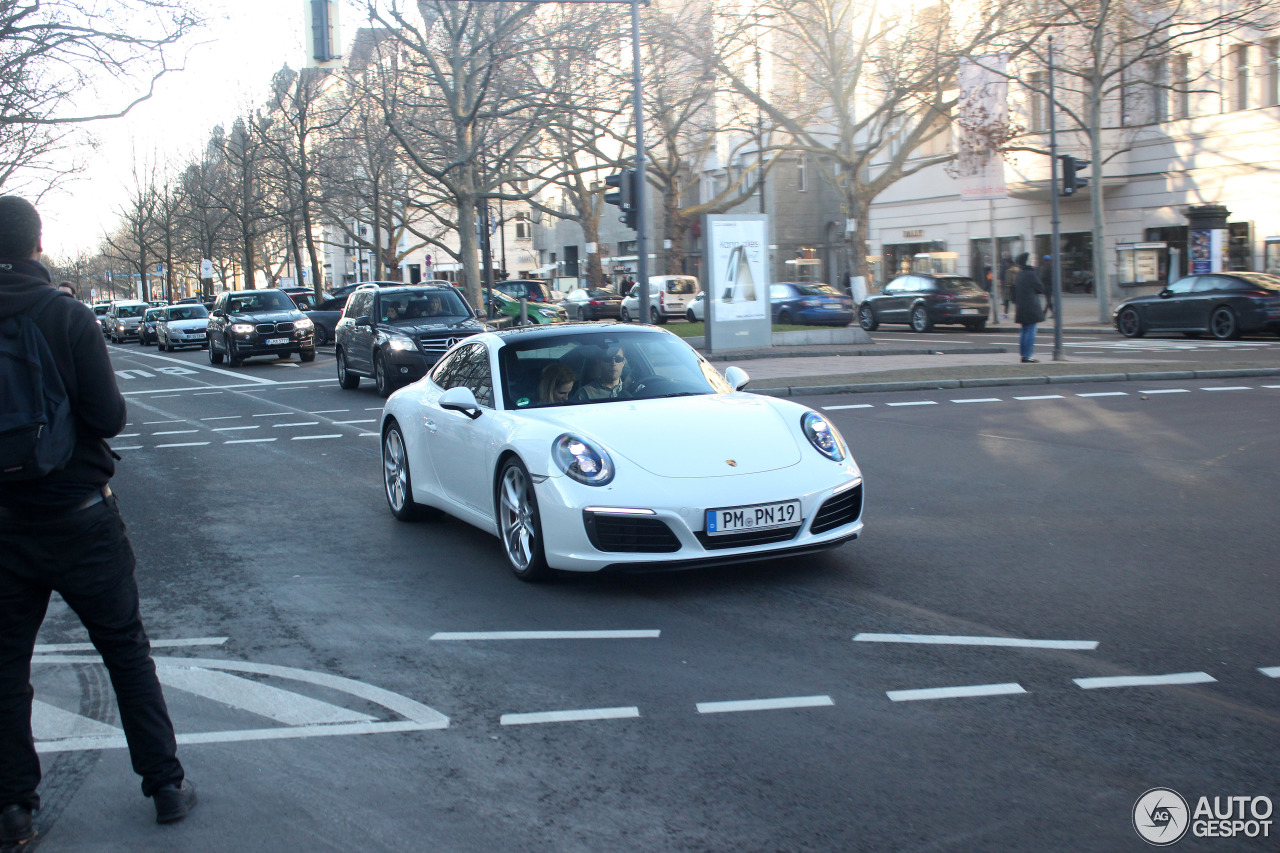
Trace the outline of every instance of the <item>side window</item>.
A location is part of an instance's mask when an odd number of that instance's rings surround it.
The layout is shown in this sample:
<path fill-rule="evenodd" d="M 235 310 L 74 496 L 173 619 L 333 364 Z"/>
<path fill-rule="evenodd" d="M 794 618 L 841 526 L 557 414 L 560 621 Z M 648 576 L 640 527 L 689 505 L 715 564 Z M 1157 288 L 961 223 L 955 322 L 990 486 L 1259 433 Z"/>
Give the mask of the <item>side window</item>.
<path fill-rule="evenodd" d="M 469 347 L 462 347 L 447 356 L 435 365 L 431 373 L 432 380 L 444 390 L 454 387 L 457 383 L 452 381 L 453 376 L 457 373 L 460 365 L 466 360 Z"/>
<path fill-rule="evenodd" d="M 771 285 L 770 290 L 770 299 L 787 299 L 790 295 L 789 288 L 784 285 Z"/>
<path fill-rule="evenodd" d="M 488 348 L 481 344 L 477 344 L 469 347 L 470 352 L 466 360 L 465 375 L 458 384 L 470 388 L 481 405 L 491 409 L 494 405 L 494 398 L 492 384 L 492 372 L 490 367 L 489 354 Z"/>
<path fill-rule="evenodd" d="M 1250 289 L 1246 283 L 1238 279 L 1234 279 L 1223 276 L 1210 275 L 1210 276 L 1198 276 L 1194 289 L 1196 293 L 1214 291 L 1218 292 Z"/>
<path fill-rule="evenodd" d="M 352 294 L 347 304 L 347 308 L 344 312 L 344 316 L 356 318 L 369 315 L 369 309 L 374 294 L 370 291 L 365 291 Z"/>
<path fill-rule="evenodd" d="M 1201 280 L 1209 278 L 1201 276 L 1189 276 L 1172 283 L 1168 286 L 1167 290 L 1173 294 L 1182 295 L 1191 293 L 1193 289 L 1198 290 L 1204 290 L 1198 284 Z"/>
<path fill-rule="evenodd" d="M 925 292 L 932 292 L 940 289 L 936 280 L 915 276 L 911 276 L 909 288 L 914 291 Z"/>

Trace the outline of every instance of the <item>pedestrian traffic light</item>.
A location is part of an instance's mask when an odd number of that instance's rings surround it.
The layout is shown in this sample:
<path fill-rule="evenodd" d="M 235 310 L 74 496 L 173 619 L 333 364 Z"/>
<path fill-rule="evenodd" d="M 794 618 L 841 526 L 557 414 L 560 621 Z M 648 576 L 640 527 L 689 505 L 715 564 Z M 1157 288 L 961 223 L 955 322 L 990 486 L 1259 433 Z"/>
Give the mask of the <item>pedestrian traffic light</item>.
<path fill-rule="evenodd" d="M 604 201 L 608 204 L 615 205 L 624 211 L 630 208 L 632 183 L 629 177 L 630 170 L 624 170 L 618 173 L 608 175 L 605 179 L 606 186 L 616 188 L 615 192 L 605 192 Z"/>
<path fill-rule="evenodd" d="M 1088 186 L 1088 178 L 1080 177 L 1077 173 L 1090 167 L 1090 161 L 1078 159 L 1071 155 L 1059 155 L 1062 167 L 1062 174 L 1061 195 L 1066 196 L 1074 195 L 1077 190 Z"/>

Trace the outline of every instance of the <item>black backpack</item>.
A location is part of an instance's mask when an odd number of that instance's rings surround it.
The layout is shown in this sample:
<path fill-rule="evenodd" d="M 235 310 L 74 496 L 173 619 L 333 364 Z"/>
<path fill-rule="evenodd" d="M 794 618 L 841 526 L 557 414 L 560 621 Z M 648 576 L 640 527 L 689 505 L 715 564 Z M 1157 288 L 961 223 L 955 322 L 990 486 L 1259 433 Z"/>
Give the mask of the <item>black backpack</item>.
<path fill-rule="evenodd" d="M 0 482 L 36 479 L 63 468 L 70 459 L 77 438 L 75 422 L 66 390 L 47 340 L 33 320 L 54 298 L 70 295 L 51 288 L 49 292 L 26 312 L 0 320 L 0 388 L 4 389 L 0 403 Z"/>

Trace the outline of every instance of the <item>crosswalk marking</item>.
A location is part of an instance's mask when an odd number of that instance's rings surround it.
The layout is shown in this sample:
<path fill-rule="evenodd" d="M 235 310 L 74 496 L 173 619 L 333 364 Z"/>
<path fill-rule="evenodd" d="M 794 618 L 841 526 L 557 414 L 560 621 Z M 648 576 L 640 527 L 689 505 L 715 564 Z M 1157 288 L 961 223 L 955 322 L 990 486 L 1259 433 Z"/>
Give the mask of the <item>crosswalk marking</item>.
<path fill-rule="evenodd" d="M 194 667 L 186 668 L 170 666 L 157 667 L 157 674 L 164 685 L 276 720 L 287 725 L 310 725 L 372 721 L 374 717 L 231 674 Z"/>
<path fill-rule="evenodd" d="M 65 710 L 39 700 L 33 700 L 32 717 L 32 732 L 35 740 L 58 740 L 75 737 L 110 737 L 123 736 L 123 731 L 118 728 Z"/>

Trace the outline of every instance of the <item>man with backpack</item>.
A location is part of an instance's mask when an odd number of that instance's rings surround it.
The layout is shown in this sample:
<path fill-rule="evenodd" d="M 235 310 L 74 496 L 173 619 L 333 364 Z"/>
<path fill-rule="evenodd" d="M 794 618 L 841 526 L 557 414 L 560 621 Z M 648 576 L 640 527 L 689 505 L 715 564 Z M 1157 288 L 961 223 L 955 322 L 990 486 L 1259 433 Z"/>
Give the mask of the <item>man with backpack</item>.
<path fill-rule="evenodd" d="M 93 310 L 53 287 L 48 271 L 39 262 L 42 223 L 34 206 L 15 195 L 0 197 L 0 430 L 0 847 L 19 847 L 34 838 L 33 814 L 39 807 L 40 766 L 32 734 L 30 668 L 36 638 L 54 590 L 82 621 L 109 672 L 134 769 L 142 778 L 142 794 L 152 798 L 161 824 L 181 820 L 195 803 L 195 793 L 176 755 L 176 740 L 140 615 L 134 556 L 117 503 L 108 485 L 114 471 L 114 455 L 105 441 L 125 426 L 126 411 Z"/>

